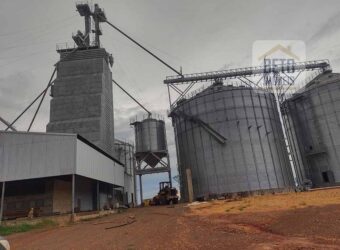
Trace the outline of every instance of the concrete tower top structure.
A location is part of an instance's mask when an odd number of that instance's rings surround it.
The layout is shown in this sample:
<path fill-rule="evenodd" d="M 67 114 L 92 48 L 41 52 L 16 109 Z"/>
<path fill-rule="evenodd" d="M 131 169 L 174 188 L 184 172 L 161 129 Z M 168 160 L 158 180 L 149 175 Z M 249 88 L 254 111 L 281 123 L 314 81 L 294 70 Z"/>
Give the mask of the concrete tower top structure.
<path fill-rule="evenodd" d="M 111 155 L 113 154 L 113 144 L 114 138 L 112 78 L 110 67 L 113 63 L 112 55 L 109 55 L 104 48 L 100 48 L 99 37 L 102 34 L 99 28 L 99 23 L 106 19 L 104 12 L 95 4 L 93 12 L 88 4 L 77 4 L 77 9 L 80 15 L 85 17 L 85 35 L 79 31 L 73 38 L 78 48 L 58 48 L 57 51 L 60 55 L 60 61 L 57 66 L 57 77 L 51 89 L 50 117 L 50 121 L 47 127 L 47 132 L 68 133 L 75 133 L 79 134 L 103 150 Z M 94 32 L 96 36 L 95 42 L 91 46 L 90 34 L 91 16 L 95 23 L 95 28 Z"/>

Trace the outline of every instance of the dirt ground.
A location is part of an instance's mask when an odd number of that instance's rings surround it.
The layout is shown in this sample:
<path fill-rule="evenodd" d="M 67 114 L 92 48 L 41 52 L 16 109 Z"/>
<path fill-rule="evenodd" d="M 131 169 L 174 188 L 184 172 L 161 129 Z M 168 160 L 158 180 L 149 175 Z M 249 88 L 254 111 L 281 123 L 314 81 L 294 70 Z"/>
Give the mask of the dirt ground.
<path fill-rule="evenodd" d="M 237 201 L 215 201 L 188 205 L 182 204 L 171 207 L 150 207 L 130 209 L 126 212 L 76 224 L 47 230 L 34 231 L 12 235 L 7 238 L 11 245 L 11 249 L 234 249 L 340 249 L 340 189 L 325 190 L 309 192 L 269 195 L 245 198 Z M 106 228 L 135 220 L 135 222 L 126 226 L 110 229 Z"/>

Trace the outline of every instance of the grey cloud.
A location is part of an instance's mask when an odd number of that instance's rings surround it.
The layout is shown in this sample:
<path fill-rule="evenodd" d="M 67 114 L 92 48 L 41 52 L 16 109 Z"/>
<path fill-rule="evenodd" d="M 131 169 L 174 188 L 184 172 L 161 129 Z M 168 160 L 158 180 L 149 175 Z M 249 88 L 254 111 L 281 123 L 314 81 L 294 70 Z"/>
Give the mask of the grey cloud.
<path fill-rule="evenodd" d="M 9 75 L 5 77 L 0 77 L 0 107 L 4 107 L 14 109 L 16 109 L 22 106 L 23 101 L 27 100 L 31 94 L 28 90 L 28 85 L 29 87 L 33 81 L 34 83 L 34 77 L 32 74 L 25 72 L 14 73 Z"/>
<path fill-rule="evenodd" d="M 329 18 L 327 20 L 317 31 L 313 33 L 311 37 L 307 42 L 312 44 L 317 42 L 329 36 L 334 34 L 339 33 L 340 28 L 338 24 L 340 23 L 340 11 Z"/>

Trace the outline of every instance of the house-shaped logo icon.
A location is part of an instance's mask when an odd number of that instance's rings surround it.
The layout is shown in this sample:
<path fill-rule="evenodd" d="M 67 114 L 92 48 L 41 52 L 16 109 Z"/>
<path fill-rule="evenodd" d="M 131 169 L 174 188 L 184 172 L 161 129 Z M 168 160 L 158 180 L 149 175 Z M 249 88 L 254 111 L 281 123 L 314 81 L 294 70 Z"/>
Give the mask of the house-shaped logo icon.
<path fill-rule="evenodd" d="M 292 80 L 299 76 L 299 82 L 303 83 L 306 76 L 307 75 L 296 70 L 295 65 L 304 62 L 306 59 L 306 47 L 304 42 L 300 40 L 258 40 L 253 42 L 252 51 L 252 63 L 253 67 L 262 67 L 264 71 L 263 82 L 266 86 L 271 83 L 274 90 L 278 86 L 279 86 L 277 90 L 281 91 L 282 86 L 290 84 L 289 91 L 293 91 L 299 88 L 299 84 L 294 83 L 294 86 L 291 86 Z M 275 68 L 277 70 L 271 70 Z M 282 74 L 277 72 L 283 72 Z"/>
<path fill-rule="evenodd" d="M 296 60 L 300 60 L 299 56 L 292 52 L 291 47 L 289 46 L 286 47 L 280 44 L 277 44 L 277 45 L 273 47 L 269 50 L 259 57 L 258 58 L 259 61 L 263 61 L 265 59 L 278 52 L 280 52 L 284 54 L 288 57 Z"/>

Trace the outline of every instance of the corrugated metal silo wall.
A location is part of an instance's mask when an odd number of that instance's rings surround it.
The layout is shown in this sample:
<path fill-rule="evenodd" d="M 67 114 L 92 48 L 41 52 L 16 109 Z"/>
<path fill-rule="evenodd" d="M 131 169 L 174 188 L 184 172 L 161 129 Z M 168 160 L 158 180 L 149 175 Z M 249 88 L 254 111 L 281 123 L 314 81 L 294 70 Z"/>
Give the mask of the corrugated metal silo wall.
<path fill-rule="evenodd" d="M 298 112 L 290 112 L 294 108 L 292 103 L 284 102 L 281 107 L 284 125 L 285 127 L 287 138 L 291 152 L 292 159 L 294 164 L 296 179 L 299 184 L 303 184 L 308 178 L 308 169 L 305 169 L 307 165 L 300 146 L 300 139 L 297 135 L 300 133 L 303 134 L 304 130 L 300 132 L 296 124 Z"/>
<path fill-rule="evenodd" d="M 137 152 L 147 152 L 154 151 L 154 152 L 167 150 L 166 149 L 165 128 L 164 121 L 160 120 L 152 119 L 149 118 L 135 124 L 136 151 Z"/>
<path fill-rule="evenodd" d="M 270 93 L 243 87 L 215 86 L 207 89 L 190 99 L 179 103 L 173 113 L 180 112 L 199 118 L 227 139 L 225 144 L 220 143 L 198 124 L 180 116 L 172 116 L 176 139 L 181 189 L 182 198 L 187 199 L 186 172 L 187 167 L 191 169 L 194 194 L 195 197 L 206 196 L 210 194 L 221 194 L 273 189 L 283 189 L 292 187 L 294 183 L 279 117 L 274 96 Z"/>
<path fill-rule="evenodd" d="M 340 74 L 324 74 L 313 84 L 307 87 L 305 91 L 296 95 L 283 104 L 286 109 L 288 114 L 285 116 L 288 120 L 293 133 L 289 134 L 291 140 L 295 141 L 296 149 L 293 153 L 295 158 L 300 160 L 297 165 L 297 172 L 301 177 L 298 179 L 301 185 L 307 179 L 311 180 L 314 187 L 334 185 L 340 182 Z M 331 76 L 338 79 L 332 80 Z"/>
<path fill-rule="evenodd" d="M 166 135 L 165 122 L 161 120 L 158 120 L 157 123 L 157 134 L 158 148 L 162 150 L 162 151 L 167 150 L 167 144 Z"/>

